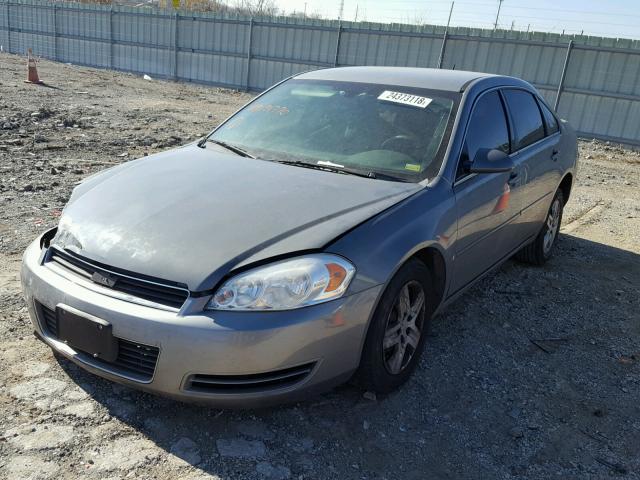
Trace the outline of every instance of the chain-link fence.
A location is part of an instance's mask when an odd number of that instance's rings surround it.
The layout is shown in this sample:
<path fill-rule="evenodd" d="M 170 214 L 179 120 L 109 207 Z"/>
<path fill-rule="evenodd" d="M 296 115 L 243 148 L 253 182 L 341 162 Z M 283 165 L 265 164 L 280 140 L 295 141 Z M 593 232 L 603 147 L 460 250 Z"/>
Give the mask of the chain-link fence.
<path fill-rule="evenodd" d="M 59 61 L 247 90 L 260 90 L 291 74 L 315 68 L 351 65 L 382 65 L 464 69 L 517 76 L 531 82 L 582 135 L 640 146 L 640 42 L 632 40 L 546 33 L 454 27 L 344 22 L 301 18 L 251 18 L 203 13 L 120 6 L 55 3 L 39 0 L 0 1 L 0 45 L 4 51 L 23 54 L 31 47 L 36 55 Z"/>

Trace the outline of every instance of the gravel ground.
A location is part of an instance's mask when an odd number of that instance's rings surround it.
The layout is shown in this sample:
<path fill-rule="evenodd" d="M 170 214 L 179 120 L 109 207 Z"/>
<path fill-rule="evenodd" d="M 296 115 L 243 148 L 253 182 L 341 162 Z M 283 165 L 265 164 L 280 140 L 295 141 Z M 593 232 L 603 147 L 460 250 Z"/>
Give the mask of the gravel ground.
<path fill-rule="evenodd" d="M 145 80 L 130 75 L 41 61 L 39 71 L 47 86 L 25 85 L 25 59 L 0 53 L 0 439 L 0 477 L 15 479 L 80 478 L 285 479 L 290 478 L 385 479 L 551 479 L 640 478 L 640 154 L 602 143 L 582 141 L 580 175 L 567 208 L 556 255 L 543 269 L 510 262 L 481 282 L 434 321 L 422 364 L 408 384 L 397 393 L 378 399 L 347 386 L 297 405 L 257 411 L 221 411 L 178 403 L 125 388 L 90 375 L 65 360 L 57 360 L 48 348 L 34 339 L 17 280 L 20 255 L 30 240 L 55 222 L 73 186 L 83 178 L 108 166 L 196 139 L 250 98 L 247 94 L 197 86 Z"/>

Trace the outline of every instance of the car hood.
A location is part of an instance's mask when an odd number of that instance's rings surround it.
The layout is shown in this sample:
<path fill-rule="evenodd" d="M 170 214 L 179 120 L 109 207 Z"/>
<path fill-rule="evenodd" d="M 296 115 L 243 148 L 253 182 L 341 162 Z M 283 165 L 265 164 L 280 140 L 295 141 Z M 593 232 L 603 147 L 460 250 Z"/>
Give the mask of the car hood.
<path fill-rule="evenodd" d="M 214 146 L 204 149 L 191 145 L 127 163 L 91 177 L 77 187 L 63 213 L 55 240 L 56 244 L 92 260 L 127 271 L 185 284 L 193 291 L 209 290 L 232 269 L 269 258 L 294 252 L 319 249 L 344 232 L 421 189 L 419 184 L 384 181 L 298 167 L 241 157 L 220 151 Z"/>

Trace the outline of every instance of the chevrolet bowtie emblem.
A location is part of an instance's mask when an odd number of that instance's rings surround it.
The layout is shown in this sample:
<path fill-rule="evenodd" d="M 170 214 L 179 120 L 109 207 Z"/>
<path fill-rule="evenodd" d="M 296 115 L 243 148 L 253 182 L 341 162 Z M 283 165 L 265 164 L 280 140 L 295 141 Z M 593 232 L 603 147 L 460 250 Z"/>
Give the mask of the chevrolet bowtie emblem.
<path fill-rule="evenodd" d="M 117 280 L 113 277 L 108 274 L 104 274 L 99 272 L 94 272 L 92 275 L 92 281 L 101 285 L 111 288 L 115 285 Z"/>

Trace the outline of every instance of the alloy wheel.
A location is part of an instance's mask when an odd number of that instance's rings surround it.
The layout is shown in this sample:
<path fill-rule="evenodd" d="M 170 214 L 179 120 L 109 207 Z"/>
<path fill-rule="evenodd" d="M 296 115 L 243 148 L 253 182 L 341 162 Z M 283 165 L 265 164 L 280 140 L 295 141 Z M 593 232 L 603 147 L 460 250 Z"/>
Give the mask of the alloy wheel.
<path fill-rule="evenodd" d="M 557 197 L 553 202 L 547 217 L 546 226 L 543 243 L 543 250 L 545 254 L 548 254 L 552 247 L 558 232 L 560 220 L 560 214 L 561 210 L 560 201 Z"/>
<path fill-rule="evenodd" d="M 396 375 L 402 372 L 410 362 L 418 347 L 424 323 L 425 301 L 425 293 L 422 285 L 419 281 L 412 280 L 404 285 L 401 289 L 388 316 L 383 341 L 383 358 L 385 367 L 390 374 Z"/>

